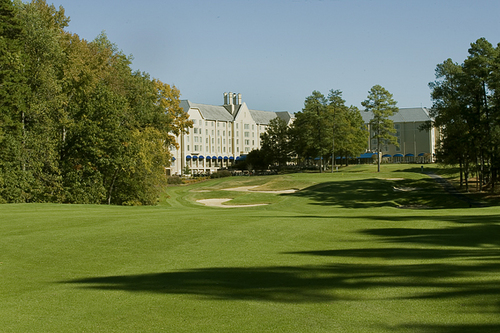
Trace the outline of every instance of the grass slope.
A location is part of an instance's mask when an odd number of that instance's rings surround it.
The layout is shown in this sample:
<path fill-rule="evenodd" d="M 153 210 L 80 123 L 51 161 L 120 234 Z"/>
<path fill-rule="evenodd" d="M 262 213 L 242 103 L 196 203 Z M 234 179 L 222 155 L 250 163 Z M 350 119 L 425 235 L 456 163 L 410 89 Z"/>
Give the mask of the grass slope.
<path fill-rule="evenodd" d="M 122 207 L 71 205 L 0 205 L 0 332 L 373 332 L 494 332 L 500 330 L 500 242 L 499 207 L 468 208 L 468 203 L 448 194 L 426 175 L 404 166 L 383 166 L 383 173 L 374 172 L 373 167 L 353 166 L 332 174 L 300 174 L 260 177 L 236 177 L 170 188 L 158 207 Z M 205 198 L 233 198 L 230 204 L 269 203 L 261 207 L 223 209 L 203 206 L 194 200 Z M 226 191 L 222 189 L 239 186 L 256 186 L 262 190 L 301 189 L 293 195 Z"/>

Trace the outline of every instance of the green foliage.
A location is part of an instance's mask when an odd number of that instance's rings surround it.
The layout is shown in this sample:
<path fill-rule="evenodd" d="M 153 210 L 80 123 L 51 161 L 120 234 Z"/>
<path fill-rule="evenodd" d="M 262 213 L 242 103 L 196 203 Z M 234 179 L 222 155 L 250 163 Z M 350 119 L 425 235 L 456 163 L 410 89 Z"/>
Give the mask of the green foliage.
<path fill-rule="evenodd" d="M 276 164 L 279 166 L 285 166 L 290 161 L 292 153 L 292 148 L 290 142 L 289 128 L 286 122 L 280 118 L 276 117 L 270 121 L 265 132 L 261 134 L 261 158 L 266 162 L 263 164 Z M 267 170 L 267 167 L 263 168 Z"/>
<path fill-rule="evenodd" d="M 227 170 L 221 170 L 214 173 L 210 174 L 210 178 L 215 179 L 219 178 L 223 178 L 232 176 L 231 172 Z"/>
<path fill-rule="evenodd" d="M 182 178 L 179 176 L 175 175 L 173 176 L 169 176 L 167 180 L 167 183 L 173 185 L 178 185 L 182 184 Z"/>
<path fill-rule="evenodd" d="M 377 140 L 377 152 L 381 155 L 381 146 L 387 144 L 393 144 L 398 146 L 397 138 L 394 135 L 396 132 L 393 121 L 388 118 L 399 111 L 396 105 L 398 103 L 393 99 L 393 95 L 380 85 L 375 85 L 370 90 L 366 100 L 361 103 L 364 108 L 365 106 L 365 112 L 369 112 L 372 114 L 372 118 L 369 123 L 372 134 L 371 138 Z M 378 170 L 380 173 L 380 156 L 377 160 Z"/>
<path fill-rule="evenodd" d="M 0 202 L 51 202 L 124 204 L 128 205 L 155 204 L 167 181 L 164 169 L 170 162 L 168 147 L 174 143 L 174 136 L 191 125 L 179 105 L 179 90 L 152 78 L 146 73 L 133 72 L 130 68 L 131 57 L 127 57 L 102 32 L 92 43 L 64 31 L 69 21 L 62 7 L 58 9 L 42 0 L 36 0 L 26 3 L 16 0 L 14 5 L 9 1 L 2 0 L 0 10 L 0 86 L 0 95 Z"/>
<path fill-rule="evenodd" d="M 332 156 L 347 157 L 355 156 L 360 153 L 365 149 L 367 137 L 367 133 L 359 109 L 353 106 L 347 107 L 342 97 L 342 92 L 339 90 L 330 90 L 329 94 L 327 98 L 318 91 L 314 91 L 312 95 L 306 98 L 304 109 L 296 114 L 296 117 L 289 132 L 291 144 L 299 158 L 305 159 L 309 158 L 324 157 L 319 160 L 321 164 Z M 321 172 L 324 166 L 320 166 Z"/>
<path fill-rule="evenodd" d="M 436 81 L 429 83 L 432 91 L 433 106 L 431 112 L 435 119 L 434 125 L 441 130 L 441 139 L 438 151 L 438 157 L 440 161 L 450 164 L 460 164 L 461 173 L 461 180 L 465 179 L 467 188 L 470 173 L 478 173 L 479 183 L 491 185 L 492 190 L 499 179 L 500 161 L 500 62 L 500 46 L 494 47 L 483 37 L 471 44 L 468 58 L 461 64 L 456 63 L 449 59 L 436 66 Z"/>

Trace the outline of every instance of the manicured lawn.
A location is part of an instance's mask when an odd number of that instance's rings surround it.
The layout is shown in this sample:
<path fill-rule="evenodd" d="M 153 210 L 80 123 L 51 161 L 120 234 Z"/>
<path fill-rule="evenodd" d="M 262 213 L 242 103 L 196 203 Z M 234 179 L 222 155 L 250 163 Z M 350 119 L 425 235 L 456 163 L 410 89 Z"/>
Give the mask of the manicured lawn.
<path fill-rule="evenodd" d="M 374 166 L 351 166 L 333 174 L 306 173 L 263 177 L 235 177 L 170 188 L 157 207 L 123 207 L 41 204 L 0 206 L 0 332 L 414 332 L 500 332 L 500 207 L 470 208 L 468 203 L 448 194 L 417 167 L 384 165 L 379 175 Z M 244 208 L 215 208 L 201 205 L 195 200 L 208 198 L 232 198 L 231 204 L 266 203 L 270 205 Z M 225 191 L 239 186 L 257 186 L 254 190 L 299 189 L 295 194 L 284 194 Z"/>

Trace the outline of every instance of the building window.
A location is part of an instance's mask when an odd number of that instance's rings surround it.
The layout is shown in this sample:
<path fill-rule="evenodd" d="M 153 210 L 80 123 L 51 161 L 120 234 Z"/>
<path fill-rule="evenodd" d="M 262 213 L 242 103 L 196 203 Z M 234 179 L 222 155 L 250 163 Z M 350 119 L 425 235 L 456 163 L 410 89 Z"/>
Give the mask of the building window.
<path fill-rule="evenodd" d="M 252 141 L 252 145 L 255 145 L 255 141 L 253 139 Z"/>
<path fill-rule="evenodd" d="M 238 140 L 237 138 L 236 143 L 239 144 L 239 139 Z"/>
<path fill-rule="evenodd" d="M 210 151 L 209 150 L 209 146 L 206 146 L 206 152 Z"/>
<path fill-rule="evenodd" d="M 249 134 L 251 133 L 247 132 L 244 132 L 244 137 L 249 137 L 250 135 Z"/>
<path fill-rule="evenodd" d="M 220 130 L 218 130 L 217 133 L 218 136 L 220 136 Z"/>
<path fill-rule="evenodd" d="M 249 147 L 245 147 L 245 152 L 249 153 L 248 152 L 250 151 Z"/>
<path fill-rule="evenodd" d="M 196 119 L 192 119 L 193 125 L 196 124 Z"/>
<path fill-rule="evenodd" d="M 209 138 L 206 138 L 206 143 L 209 143 Z"/>
<path fill-rule="evenodd" d="M 225 136 L 225 131 L 223 131 L 223 136 Z"/>
<path fill-rule="evenodd" d="M 194 128 L 194 134 L 198 134 L 198 129 L 196 128 Z"/>
<path fill-rule="evenodd" d="M 249 124 L 244 124 L 244 129 L 249 129 Z"/>
<path fill-rule="evenodd" d="M 191 137 L 187 136 L 187 142 L 190 142 L 190 138 Z"/>
<path fill-rule="evenodd" d="M 187 145 L 187 151 L 190 151 L 190 145 Z"/>
<path fill-rule="evenodd" d="M 236 129 L 238 129 L 238 123 L 236 123 Z"/>
<path fill-rule="evenodd" d="M 249 145 L 250 144 L 250 140 L 245 140 L 245 145 Z"/>
<path fill-rule="evenodd" d="M 252 130 L 254 130 L 254 125 L 252 123 Z"/>

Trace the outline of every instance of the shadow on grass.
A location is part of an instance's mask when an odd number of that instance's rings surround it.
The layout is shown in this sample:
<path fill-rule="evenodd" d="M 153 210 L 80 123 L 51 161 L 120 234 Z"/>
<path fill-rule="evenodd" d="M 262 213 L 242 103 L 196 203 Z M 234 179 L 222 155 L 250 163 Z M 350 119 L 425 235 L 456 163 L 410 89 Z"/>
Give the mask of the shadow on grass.
<path fill-rule="evenodd" d="M 83 288 L 93 289 L 192 295 L 221 300 L 246 300 L 297 303 L 308 303 L 329 302 L 339 300 L 355 300 L 351 290 L 363 291 L 372 288 L 391 287 L 408 287 L 408 294 L 403 294 L 395 299 L 436 298 L 446 298 L 471 295 L 500 295 L 500 286 L 497 281 L 483 281 L 476 283 L 452 282 L 445 279 L 450 278 L 462 277 L 479 272 L 500 272 L 498 262 L 474 265 L 434 264 L 404 264 L 396 265 L 374 264 L 337 264 L 318 266 L 289 267 L 217 268 L 194 269 L 175 272 L 121 276 L 96 277 L 61 282 L 82 285 Z M 430 290 L 443 289 L 432 293 L 414 293 L 417 287 Z M 366 299 L 381 299 L 374 296 L 367 292 Z M 349 253 L 332 253 L 328 255 L 349 255 Z"/>
<path fill-rule="evenodd" d="M 423 178 L 425 179 L 403 179 L 399 180 L 367 179 L 359 180 L 339 181 L 323 183 L 309 187 L 290 195 L 306 198 L 313 200 L 315 205 L 334 205 L 346 208 L 363 208 L 386 207 L 422 207 L 439 209 L 446 208 L 464 208 L 469 207 L 468 203 L 457 199 L 445 191 L 432 179 Z"/>

